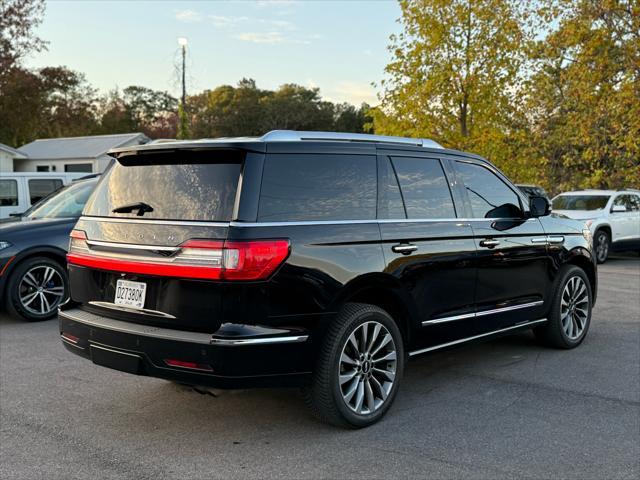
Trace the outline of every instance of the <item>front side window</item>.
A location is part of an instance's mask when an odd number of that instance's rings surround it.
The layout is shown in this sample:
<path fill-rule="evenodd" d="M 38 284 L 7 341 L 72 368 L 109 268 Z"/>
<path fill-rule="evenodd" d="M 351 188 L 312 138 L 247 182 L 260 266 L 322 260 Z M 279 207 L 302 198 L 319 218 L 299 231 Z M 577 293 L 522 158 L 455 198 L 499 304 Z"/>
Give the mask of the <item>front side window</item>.
<path fill-rule="evenodd" d="M 377 181 L 376 176 L 376 157 L 359 155 L 284 154 L 274 154 L 266 156 L 260 197 L 258 217 L 259 221 L 324 221 L 347 220 L 367 220 L 376 218 Z"/>
<path fill-rule="evenodd" d="M 448 183 L 439 160 L 435 159 L 400 157 L 393 157 L 392 160 L 402 193 L 408 219 L 455 218 L 456 214 Z"/>
<path fill-rule="evenodd" d="M 0 180 L 0 206 L 18 206 L 18 197 L 17 180 Z"/>
<path fill-rule="evenodd" d="M 523 216 L 519 198 L 511 188 L 495 174 L 485 167 L 472 163 L 457 161 L 456 168 L 464 184 L 472 211 L 473 218 L 515 218 Z"/>
<path fill-rule="evenodd" d="M 562 195 L 553 199 L 552 205 L 554 210 L 582 210 L 586 211 L 595 210 L 600 210 L 605 208 L 610 198 L 609 195 L 572 195 Z"/>
<path fill-rule="evenodd" d="M 30 179 L 28 183 L 30 195 L 30 203 L 33 205 L 41 199 L 48 195 L 54 191 L 60 188 L 63 184 L 61 179 Z"/>
<path fill-rule="evenodd" d="M 68 218 L 79 217 L 85 204 L 96 184 L 95 180 L 90 182 L 82 182 L 70 185 L 62 189 L 29 210 L 25 215 L 30 218 Z"/>

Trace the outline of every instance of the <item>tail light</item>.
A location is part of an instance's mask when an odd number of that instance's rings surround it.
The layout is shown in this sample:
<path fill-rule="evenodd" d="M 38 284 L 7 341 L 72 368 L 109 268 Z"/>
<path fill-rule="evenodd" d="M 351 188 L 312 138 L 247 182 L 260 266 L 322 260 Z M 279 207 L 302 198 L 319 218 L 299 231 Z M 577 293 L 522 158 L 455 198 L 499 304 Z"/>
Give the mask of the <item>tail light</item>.
<path fill-rule="evenodd" d="M 289 241 L 284 239 L 240 241 L 196 240 L 189 240 L 180 245 L 171 256 L 141 256 L 95 251 L 90 248 L 85 232 L 73 229 L 70 236 L 69 252 L 66 257 L 69 264 L 117 272 L 172 277 L 217 280 L 249 281 L 264 280 L 270 277 L 287 258 L 290 250 Z M 126 250 L 127 246 L 123 243 L 122 248 Z"/>

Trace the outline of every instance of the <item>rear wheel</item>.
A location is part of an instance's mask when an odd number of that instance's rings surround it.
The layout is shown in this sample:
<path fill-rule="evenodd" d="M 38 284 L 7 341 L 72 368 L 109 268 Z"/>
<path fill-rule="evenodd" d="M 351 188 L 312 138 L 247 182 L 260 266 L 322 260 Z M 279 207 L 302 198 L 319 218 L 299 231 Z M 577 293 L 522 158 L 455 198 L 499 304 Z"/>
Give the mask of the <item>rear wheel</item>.
<path fill-rule="evenodd" d="M 57 308 L 68 296 L 68 283 L 66 271 L 58 262 L 47 257 L 36 257 L 27 260 L 16 266 L 9 279 L 7 286 L 7 309 L 10 314 L 17 318 L 29 321 L 36 321 L 49 319 L 57 315 Z"/>
<path fill-rule="evenodd" d="M 594 239 L 594 243 L 597 263 L 601 264 L 607 260 L 610 248 L 610 238 L 608 233 L 604 230 L 597 231 Z"/>
<path fill-rule="evenodd" d="M 373 424 L 382 418 L 392 404 L 398 389 L 404 366 L 404 350 L 401 333 L 393 319 L 383 310 L 375 306 L 364 304 L 347 304 L 341 311 L 327 333 L 320 351 L 318 363 L 311 385 L 303 390 L 306 402 L 316 417 L 325 422 L 341 427 L 360 428 Z"/>
<path fill-rule="evenodd" d="M 575 266 L 567 266 L 562 270 L 547 323 L 533 330 L 540 341 L 549 346 L 567 349 L 574 348 L 582 342 L 587 334 L 590 324 L 592 309 L 592 294 L 588 278 L 583 270 Z"/>

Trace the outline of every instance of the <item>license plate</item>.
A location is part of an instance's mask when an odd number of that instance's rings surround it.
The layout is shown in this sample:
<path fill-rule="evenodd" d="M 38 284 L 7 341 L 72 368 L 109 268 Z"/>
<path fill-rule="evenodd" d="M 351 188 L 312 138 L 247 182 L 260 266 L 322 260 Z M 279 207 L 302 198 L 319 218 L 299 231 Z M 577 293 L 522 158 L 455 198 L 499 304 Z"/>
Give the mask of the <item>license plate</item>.
<path fill-rule="evenodd" d="M 141 282 L 136 282 L 125 280 L 117 280 L 116 290 L 114 304 L 121 305 L 133 308 L 142 309 L 144 305 L 146 293 L 146 284 Z"/>

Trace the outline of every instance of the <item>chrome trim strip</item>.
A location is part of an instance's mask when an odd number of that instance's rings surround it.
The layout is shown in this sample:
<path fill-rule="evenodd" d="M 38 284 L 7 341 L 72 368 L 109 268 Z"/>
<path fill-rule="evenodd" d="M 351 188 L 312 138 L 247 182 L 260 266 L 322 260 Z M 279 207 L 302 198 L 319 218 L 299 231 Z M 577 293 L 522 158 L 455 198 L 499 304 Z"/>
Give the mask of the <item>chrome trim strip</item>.
<path fill-rule="evenodd" d="M 174 320 L 177 318 L 170 314 L 163 312 L 150 309 L 139 309 L 116 304 L 111 302 L 97 301 L 90 301 L 89 304 L 96 306 L 113 310 L 126 312 L 129 313 L 135 313 L 161 317 Z"/>
<path fill-rule="evenodd" d="M 264 142 L 316 141 L 343 141 L 366 142 L 411 145 L 426 148 L 435 148 L 442 149 L 443 147 L 435 141 L 429 139 L 379 135 L 371 134 L 366 134 L 335 132 L 311 131 L 273 130 L 263 135 L 260 140 Z"/>
<path fill-rule="evenodd" d="M 368 224 L 403 223 L 431 223 L 454 222 L 460 223 L 459 227 L 468 226 L 460 222 L 486 221 L 486 219 L 449 218 L 441 218 L 439 219 L 381 219 L 359 220 L 339 220 L 317 221 L 290 221 L 268 222 L 244 222 L 234 221 L 230 222 L 230 227 L 263 227 L 286 226 L 333 225 Z"/>
<path fill-rule="evenodd" d="M 546 322 L 546 318 L 537 320 L 512 326 L 497 330 L 457 340 L 434 346 L 410 352 L 409 351 L 409 356 L 415 356 L 424 353 L 441 349 L 470 341 L 492 335 L 538 324 Z"/>
<path fill-rule="evenodd" d="M 97 217 L 99 216 L 81 216 L 79 220 L 83 220 L 112 223 L 126 223 L 143 224 L 147 223 L 153 225 L 168 225 L 191 226 L 216 227 L 228 227 L 231 222 L 218 222 L 196 221 L 186 221 L 158 220 L 149 218 L 144 220 L 133 218 Z"/>
<path fill-rule="evenodd" d="M 66 338 L 62 335 L 60 335 L 62 342 L 70 346 L 77 348 L 81 350 L 85 350 L 85 349 L 76 343 L 73 342 L 67 338 Z"/>
<path fill-rule="evenodd" d="M 423 321 L 422 324 L 424 326 L 441 323 L 483 316 L 511 311 L 520 309 L 533 307 L 542 305 L 544 303 L 542 300 L 504 307 L 466 314 Z"/>
<path fill-rule="evenodd" d="M 175 252 L 181 249 L 179 247 L 158 246 L 152 245 L 147 245 L 133 244 L 113 242 L 109 242 L 94 240 L 86 240 L 86 243 L 91 246 L 98 246 L 111 248 L 132 249 L 139 250 L 158 251 Z"/>
<path fill-rule="evenodd" d="M 113 349 L 108 348 L 94 344 L 95 343 L 90 343 L 90 346 L 92 350 L 93 348 L 105 351 L 122 355 L 124 355 L 137 358 L 142 358 L 138 355 Z"/>
<path fill-rule="evenodd" d="M 308 339 L 308 335 L 301 335 L 297 336 L 275 337 L 242 339 L 229 339 L 211 338 L 211 344 L 222 346 L 234 346 L 251 345 L 268 344 L 291 343 L 303 342 Z"/>

